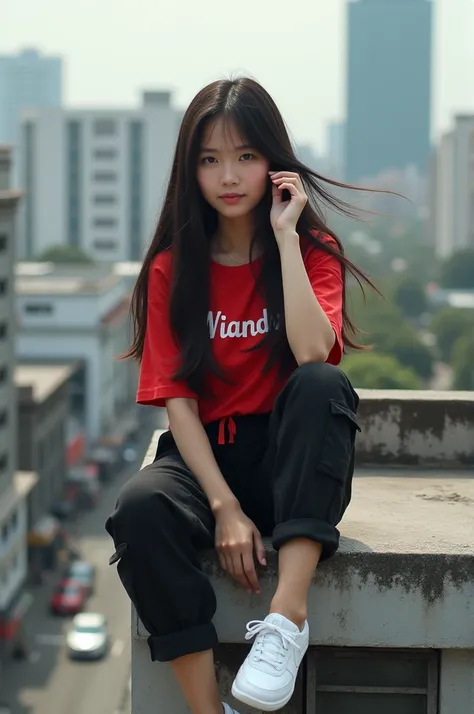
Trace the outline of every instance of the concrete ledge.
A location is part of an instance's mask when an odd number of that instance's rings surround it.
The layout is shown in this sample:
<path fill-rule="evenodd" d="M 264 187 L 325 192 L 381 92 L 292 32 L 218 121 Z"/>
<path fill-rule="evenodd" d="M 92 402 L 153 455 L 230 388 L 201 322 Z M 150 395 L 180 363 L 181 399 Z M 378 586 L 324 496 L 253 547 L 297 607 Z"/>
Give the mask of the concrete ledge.
<path fill-rule="evenodd" d="M 357 440 L 357 463 L 363 465 L 372 464 L 402 467 L 409 465 L 468 468 L 474 464 L 474 392 L 413 391 L 385 390 L 358 390 L 360 401 L 358 416 L 362 431 Z"/>
<path fill-rule="evenodd" d="M 464 478 L 442 478 L 395 476 L 391 473 L 383 477 L 360 475 L 356 478 L 353 501 L 341 525 L 342 538 L 340 551 L 333 559 L 319 567 L 311 593 L 309 618 L 312 644 L 328 646 L 464 649 L 474 648 L 474 474 L 466 474 Z M 277 554 L 270 549 L 267 569 L 261 573 L 262 594 L 258 597 L 249 595 L 230 580 L 220 569 L 214 552 L 204 553 L 202 563 L 216 590 L 218 605 L 215 621 L 221 642 L 242 643 L 247 621 L 264 617 L 276 585 L 277 571 Z M 132 629 L 133 637 L 140 639 L 148 635 L 136 618 Z"/>

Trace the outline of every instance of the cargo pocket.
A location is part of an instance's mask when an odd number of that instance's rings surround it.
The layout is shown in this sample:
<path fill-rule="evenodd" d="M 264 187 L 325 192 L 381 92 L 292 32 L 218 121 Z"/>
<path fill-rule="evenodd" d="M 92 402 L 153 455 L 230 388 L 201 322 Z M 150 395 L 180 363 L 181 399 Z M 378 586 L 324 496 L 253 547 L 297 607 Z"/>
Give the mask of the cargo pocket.
<path fill-rule="evenodd" d="M 361 430 L 354 412 L 344 404 L 330 399 L 329 408 L 330 412 L 326 428 L 319 469 L 339 481 L 344 482 L 351 462 L 354 447 L 356 432 Z"/>
<path fill-rule="evenodd" d="M 354 458 L 354 446 L 356 433 L 360 428 L 354 412 L 344 404 L 331 400 L 329 404 L 329 412 L 318 470 L 320 477 L 325 480 L 325 519 L 334 526 L 339 523 L 351 498 L 351 483 Z"/>
<path fill-rule="evenodd" d="M 128 547 L 127 543 L 122 543 L 117 546 L 115 551 L 108 561 L 110 565 L 117 563 L 117 572 L 124 588 L 133 604 L 134 605 L 139 618 L 149 633 L 153 634 L 153 625 L 147 617 L 144 609 L 141 604 L 136 585 L 136 580 L 133 573 L 133 564 Z"/>

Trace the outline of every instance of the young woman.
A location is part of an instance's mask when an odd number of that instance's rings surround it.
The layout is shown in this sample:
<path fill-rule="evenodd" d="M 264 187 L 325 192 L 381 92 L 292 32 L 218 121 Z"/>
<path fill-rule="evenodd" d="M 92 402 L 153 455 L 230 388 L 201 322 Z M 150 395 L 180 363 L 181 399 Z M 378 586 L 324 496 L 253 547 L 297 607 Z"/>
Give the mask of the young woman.
<path fill-rule="evenodd" d="M 256 639 L 231 688 L 236 699 L 265 711 L 280 709 L 291 699 L 299 666 L 308 647 L 307 594 L 317 564 L 335 554 L 339 541 L 337 526 L 350 500 L 358 398 L 345 375 L 337 368 L 346 345 L 353 346 L 354 328 L 346 312 L 344 278 L 348 269 L 359 281 L 366 278 L 344 257 L 341 243 L 325 224 L 319 209 L 322 201 L 342 210 L 345 206 L 320 186 L 320 177 L 297 160 L 281 115 L 267 92 L 252 79 L 213 82 L 197 95 L 184 115 L 162 213 L 133 294 L 134 341 L 129 354 L 141 362 L 137 402 L 167 408 L 170 429 L 161 436 L 154 461 L 124 485 L 106 527 L 114 542 L 119 576 L 149 634 L 151 659 L 170 662 L 193 714 L 230 714 L 234 710 L 220 702 L 213 662 L 215 594 L 199 565 L 199 550 L 216 546 L 221 567 L 251 593 L 260 593 L 256 565 L 266 567 L 263 536 L 270 536 L 278 554 L 279 580 L 265 620 L 249 623 L 247 637 Z"/>

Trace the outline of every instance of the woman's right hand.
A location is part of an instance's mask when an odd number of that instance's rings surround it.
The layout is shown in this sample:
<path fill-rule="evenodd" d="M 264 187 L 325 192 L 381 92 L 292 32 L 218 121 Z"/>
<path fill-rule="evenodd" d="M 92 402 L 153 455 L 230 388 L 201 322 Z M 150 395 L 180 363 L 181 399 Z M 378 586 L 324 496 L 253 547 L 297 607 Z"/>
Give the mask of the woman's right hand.
<path fill-rule="evenodd" d="M 259 593 L 260 589 L 256 572 L 253 552 L 254 550 L 258 561 L 261 565 L 266 566 L 265 550 L 261 535 L 254 523 L 244 514 L 238 503 L 223 508 L 215 515 L 216 521 L 215 543 L 221 567 L 235 579 L 249 592 Z"/>

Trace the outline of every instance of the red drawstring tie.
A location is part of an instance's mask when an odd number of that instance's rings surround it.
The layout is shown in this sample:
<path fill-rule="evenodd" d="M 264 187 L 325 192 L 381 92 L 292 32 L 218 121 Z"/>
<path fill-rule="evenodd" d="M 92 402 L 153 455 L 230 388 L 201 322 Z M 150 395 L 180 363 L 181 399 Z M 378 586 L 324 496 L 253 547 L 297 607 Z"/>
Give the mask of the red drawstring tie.
<path fill-rule="evenodd" d="M 228 426 L 229 439 L 227 443 L 233 444 L 235 440 L 236 431 L 237 431 L 235 422 L 232 417 L 222 417 L 219 423 L 218 442 L 219 445 L 226 445 L 225 429 L 227 423 Z"/>

